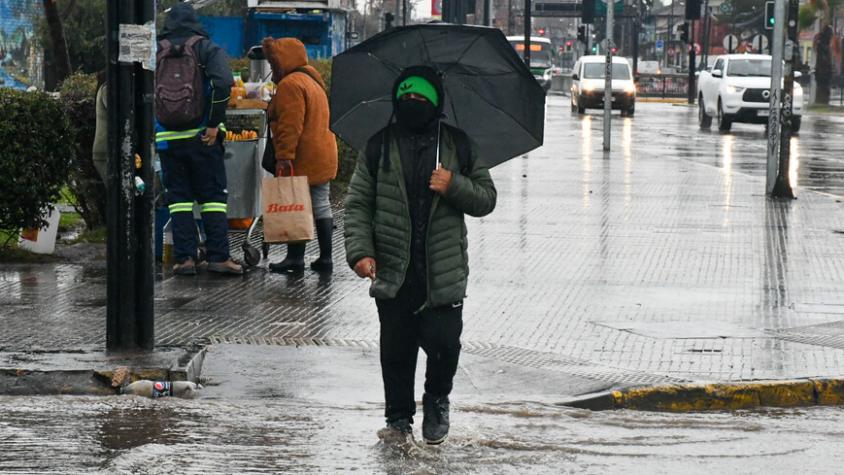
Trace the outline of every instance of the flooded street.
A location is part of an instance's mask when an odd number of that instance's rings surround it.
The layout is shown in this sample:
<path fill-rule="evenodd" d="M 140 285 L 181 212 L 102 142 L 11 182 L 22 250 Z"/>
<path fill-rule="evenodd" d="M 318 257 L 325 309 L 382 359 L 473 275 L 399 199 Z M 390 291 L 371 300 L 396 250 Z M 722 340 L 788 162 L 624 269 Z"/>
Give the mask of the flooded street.
<path fill-rule="evenodd" d="M 635 412 L 591 412 L 538 403 L 488 404 L 465 402 L 456 404 L 451 439 L 440 448 L 403 449 L 383 446 L 374 436 L 380 420 L 380 404 L 329 405 L 279 398 L 236 400 L 150 400 L 135 398 L 40 397 L 36 398 L 0 398 L 0 447 L 0 473 L 130 474 L 287 473 L 379 473 L 392 474 L 487 473 L 491 474 L 630 473 L 839 473 L 844 457 L 844 412 L 836 408 L 685 415 Z"/>

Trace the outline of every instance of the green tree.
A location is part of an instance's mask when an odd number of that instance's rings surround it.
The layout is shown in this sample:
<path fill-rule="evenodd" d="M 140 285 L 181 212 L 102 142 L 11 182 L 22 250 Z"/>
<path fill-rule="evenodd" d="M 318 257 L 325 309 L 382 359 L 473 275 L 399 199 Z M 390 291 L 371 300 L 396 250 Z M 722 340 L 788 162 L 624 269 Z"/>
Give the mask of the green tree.
<path fill-rule="evenodd" d="M 106 9 L 106 2 L 99 0 L 51 0 L 56 4 L 64 33 L 70 65 L 69 73 L 80 72 L 91 74 L 105 69 L 106 63 L 105 37 Z M 51 30 L 46 18 L 42 18 L 36 27 L 36 35 L 40 44 L 45 46 L 51 58 L 55 58 L 52 53 L 54 51 Z M 50 76 L 55 79 L 48 89 L 54 89 L 68 76 L 55 69 Z M 55 66 L 55 60 L 50 62 Z"/>

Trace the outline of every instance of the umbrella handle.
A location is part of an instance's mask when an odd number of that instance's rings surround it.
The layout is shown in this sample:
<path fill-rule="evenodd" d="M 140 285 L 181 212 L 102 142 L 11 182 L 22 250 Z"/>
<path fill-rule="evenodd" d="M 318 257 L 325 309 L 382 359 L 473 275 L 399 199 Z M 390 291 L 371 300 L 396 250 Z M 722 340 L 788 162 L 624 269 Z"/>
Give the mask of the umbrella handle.
<path fill-rule="evenodd" d="M 442 166 L 440 158 L 441 133 L 441 120 L 438 120 L 437 137 L 436 155 L 435 168 L 436 169 Z"/>

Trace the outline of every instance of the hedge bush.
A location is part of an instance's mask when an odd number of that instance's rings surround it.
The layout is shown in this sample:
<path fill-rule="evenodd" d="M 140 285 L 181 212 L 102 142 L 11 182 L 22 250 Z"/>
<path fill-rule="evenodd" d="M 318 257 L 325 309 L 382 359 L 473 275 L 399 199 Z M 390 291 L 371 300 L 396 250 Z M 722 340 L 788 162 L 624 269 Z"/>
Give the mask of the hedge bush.
<path fill-rule="evenodd" d="M 11 233 L 15 237 L 19 228 L 39 228 L 46 225 L 45 217 L 50 210 L 67 178 L 72 163 L 74 138 L 68 132 L 68 120 L 61 106 L 49 95 L 38 92 L 28 93 L 0 87 L 0 169 L 0 229 Z"/>
<path fill-rule="evenodd" d="M 60 90 L 60 102 L 70 122 L 74 148 L 74 159 L 67 183 L 73 195 L 72 204 L 84 221 L 89 230 L 105 223 L 106 188 L 95 168 L 92 156 L 92 150 L 96 127 L 96 104 L 97 82 L 95 75 L 75 74 L 64 81 Z"/>

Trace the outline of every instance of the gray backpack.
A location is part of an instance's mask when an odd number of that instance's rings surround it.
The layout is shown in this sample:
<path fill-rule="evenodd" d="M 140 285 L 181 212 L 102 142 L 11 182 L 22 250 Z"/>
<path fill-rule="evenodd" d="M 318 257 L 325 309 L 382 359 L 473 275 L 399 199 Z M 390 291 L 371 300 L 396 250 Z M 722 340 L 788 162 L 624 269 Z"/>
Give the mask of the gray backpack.
<path fill-rule="evenodd" d="M 155 100 L 156 116 L 160 124 L 171 130 L 183 130 L 198 127 L 203 122 L 206 104 L 205 87 L 201 66 L 193 46 L 204 38 L 200 36 L 193 36 L 181 45 L 175 45 L 166 39 L 159 42 L 155 78 Z"/>

